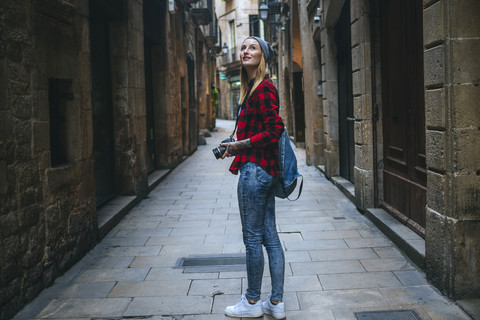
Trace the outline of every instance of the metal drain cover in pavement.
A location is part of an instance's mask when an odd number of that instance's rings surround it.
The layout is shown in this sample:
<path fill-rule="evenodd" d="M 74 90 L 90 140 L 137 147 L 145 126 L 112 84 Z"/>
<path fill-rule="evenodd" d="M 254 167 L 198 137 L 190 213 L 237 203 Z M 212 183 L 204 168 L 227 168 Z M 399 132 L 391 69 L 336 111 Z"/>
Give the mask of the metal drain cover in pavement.
<path fill-rule="evenodd" d="M 223 254 L 221 255 L 197 255 L 188 257 L 183 257 L 178 260 L 175 268 L 183 268 L 185 273 L 204 273 L 213 272 L 236 271 L 242 271 L 246 270 L 246 259 L 245 254 Z"/>
<path fill-rule="evenodd" d="M 422 320 L 415 311 L 411 310 L 404 311 L 385 311 L 363 312 L 358 312 L 354 314 L 358 320 Z"/>

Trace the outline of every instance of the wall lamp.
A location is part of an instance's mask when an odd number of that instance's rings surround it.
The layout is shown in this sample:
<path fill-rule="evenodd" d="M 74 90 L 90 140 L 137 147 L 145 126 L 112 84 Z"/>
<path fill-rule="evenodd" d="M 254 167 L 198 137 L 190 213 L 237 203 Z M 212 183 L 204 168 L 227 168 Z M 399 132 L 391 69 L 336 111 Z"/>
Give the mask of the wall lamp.
<path fill-rule="evenodd" d="M 316 23 L 320 23 L 318 24 L 322 25 L 322 17 L 323 13 L 321 12 L 324 11 L 320 8 L 317 8 L 317 13 L 315 17 L 314 15 L 314 22 Z"/>
<path fill-rule="evenodd" d="M 213 59 L 220 56 L 226 56 L 228 52 L 228 47 L 226 43 L 225 42 L 221 48 L 216 46 L 214 46 L 210 47 L 210 57 Z"/>
<path fill-rule="evenodd" d="M 228 51 L 228 47 L 226 43 L 224 42 L 223 46 L 222 47 L 222 54 L 220 55 L 224 56 L 227 55 Z"/>
<path fill-rule="evenodd" d="M 267 19 L 268 15 L 268 5 L 264 2 L 262 2 L 259 7 L 259 11 L 260 19 L 264 21 Z"/>

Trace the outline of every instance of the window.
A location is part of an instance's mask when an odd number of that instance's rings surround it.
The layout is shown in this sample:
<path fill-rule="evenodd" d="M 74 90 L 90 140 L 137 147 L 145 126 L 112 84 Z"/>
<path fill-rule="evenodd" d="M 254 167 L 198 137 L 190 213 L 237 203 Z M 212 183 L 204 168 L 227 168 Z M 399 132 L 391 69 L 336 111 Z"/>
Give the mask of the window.
<path fill-rule="evenodd" d="M 229 48 L 233 50 L 232 52 L 234 52 L 235 44 L 235 24 L 234 20 L 230 20 L 232 21 L 229 21 L 230 33 L 230 39 Z"/>
<path fill-rule="evenodd" d="M 50 125 L 50 138 L 51 160 L 51 166 L 54 167 L 70 162 L 71 158 L 70 151 L 72 147 L 70 144 L 70 137 L 71 133 L 69 124 L 72 120 L 72 113 L 69 109 L 71 105 L 70 101 L 73 101 L 72 83 L 72 79 L 57 79 L 51 78 L 49 81 L 49 103 Z"/>
<path fill-rule="evenodd" d="M 249 35 L 259 37 L 260 35 L 260 25 L 258 15 L 249 15 Z"/>

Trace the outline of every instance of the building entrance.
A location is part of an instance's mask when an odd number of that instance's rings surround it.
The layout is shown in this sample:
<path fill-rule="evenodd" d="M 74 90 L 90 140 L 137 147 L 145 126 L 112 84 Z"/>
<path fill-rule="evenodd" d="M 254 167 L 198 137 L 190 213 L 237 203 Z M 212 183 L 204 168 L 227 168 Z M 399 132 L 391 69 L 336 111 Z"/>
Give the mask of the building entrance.
<path fill-rule="evenodd" d="M 379 1 L 381 22 L 380 30 L 381 42 L 383 125 L 384 148 L 384 199 L 382 206 L 387 210 L 395 215 L 420 234 L 424 235 L 425 221 L 426 188 L 425 133 L 425 117 L 424 96 L 423 51 L 422 2 L 415 0 L 391 0 L 389 1 Z"/>

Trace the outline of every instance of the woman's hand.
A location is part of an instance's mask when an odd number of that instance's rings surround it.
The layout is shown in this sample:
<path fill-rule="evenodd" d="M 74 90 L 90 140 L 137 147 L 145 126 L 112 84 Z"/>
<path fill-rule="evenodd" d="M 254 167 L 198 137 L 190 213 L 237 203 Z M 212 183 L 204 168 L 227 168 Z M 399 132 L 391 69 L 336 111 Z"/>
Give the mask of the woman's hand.
<path fill-rule="evenodd" d="M 243 149 L 249 148 L 252 146 L 249 138 L 247 139 L 233 142 L 229 143 L 221 143 L 220 146 L 222 146 L 226 147 L 226 150 L 222 157 L 222 159 L 229 157 L 235 156 Z"/>

